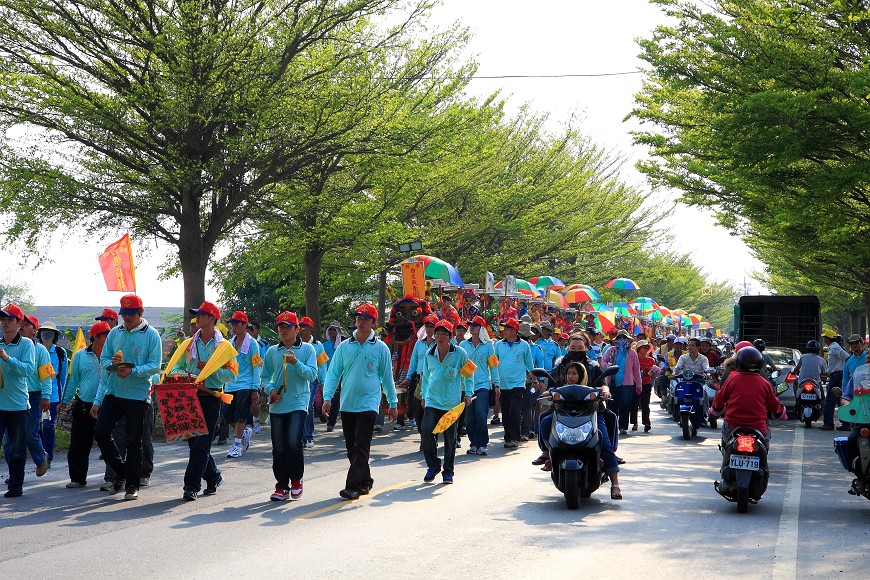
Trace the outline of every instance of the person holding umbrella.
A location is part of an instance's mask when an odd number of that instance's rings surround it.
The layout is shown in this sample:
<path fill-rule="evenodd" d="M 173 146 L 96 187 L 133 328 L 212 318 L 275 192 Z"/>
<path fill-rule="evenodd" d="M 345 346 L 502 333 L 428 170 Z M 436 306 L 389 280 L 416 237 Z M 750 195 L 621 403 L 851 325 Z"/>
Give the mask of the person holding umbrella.
<path fill-rule="evenodd" d="M 469 359 L 465 350 L 451 343 L 453 326 L 449 321 L 441 320 L 435 326 L 434 334 L 435 344 L 428 349 L 423 358 L 421 369 L 422 404 L 424 412 L 421 430 L 424 454 L 428 469 L 424 477 L 424 482 L 432 482 L 437 474 L 442 471 L 442 464 L 437 455 L 437 440 L 433 432 L 443 416 L 456 407 L 458 401 L 464 401 L 466 406 L 471 403 L 474 382 L 473 378 L 475 367 L 474 363 L 469 364 Z M 453 481 L 457 422 L 453 421 L 443 432 L 444 440 L 443 483 L 452 485 Z"/>

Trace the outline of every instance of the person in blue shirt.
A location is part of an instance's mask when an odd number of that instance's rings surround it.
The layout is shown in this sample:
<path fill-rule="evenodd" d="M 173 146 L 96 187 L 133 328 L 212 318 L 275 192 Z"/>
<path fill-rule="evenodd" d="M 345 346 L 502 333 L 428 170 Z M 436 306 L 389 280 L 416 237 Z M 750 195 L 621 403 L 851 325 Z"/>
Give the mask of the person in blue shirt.
<path fill-rule="evenodd" d="M 487 447 L 489 440 L 487 421 L 490 390 L 494 389 L 496 398 L 499 394 L 497 364 L 494 346 L 490 340 L 482 340 L 482 334 L 485 321 L 481 316 L 475 316 L 469 323 L 469 330 L 471 338 L 463 341 L 460 345 L 466 352 L 469 358 L 477 367 L 472 378 L 474 399 L 467 410 L 467 430 L 470 442 L 470 447 L 466 454 L 487 455 Z"/>
<path fill-rule="evenodd" d="M 424 338 L 416 341 L 414 345 L 407 373 L 407 378 L 398 386 L 408 389 L 409 414 L 410 418 L 409 427 L 415 427 L 421 432 L 423 410 L 417 395 L 419 391 L 418 386 L 423 357 L 427 348 L 434 343 L 433 333 L 435 325 L 440 320 L 436 314 L 429 314 L 423 320 Z M 422 451 L 422 439 L 421 441 L 420 451 Z"/>
<path fill-rule="evenodd" d="M 39 334 L 40 342 L 48 351 L 53 371 L 53 375 L 51 379 L 52 387 L 50 399 L 49 418 L 43 418 L 40 434 L 45 451 L 50 465 L 53 460 L 56 435 L 55 427 L 57 418 L 57 410 L 67 379 L 69 368 L 66 353 L 62 348 L 57 345 L 60 334 L 55 324 L 49 320 L 40 325 Z"/>
<path fill-rule="evenodd" d="M 299 320 L 295 313 L 287 311 L 279 315 L 277 322 L 281 344 L 269 348 L 264 371 L 267 382 L 266 390 L 270 398 L 270 421 L 273 450 L 273 471 L 276 481 L 276 488 L 270 499 L 276 501 L 300 498 L 303 490 L 302 479 L 304 472 L 303 432 L 309 403 L 310 391 L 309 384 L 317 377 L 317 365 L 315 349 L 311 344 L 302 341 L 299 332 Z"/>
<path fill-rule="evenodd" d="M 519 339 L 518 334 L 521 322 L 513 317 L 500 323 L 503 338 L 496 343 L 495 352 L 498 362 L 500 393 L 499 401 L 504 420 L 505 436 L 505 448 L 518 448 L 520 443 L 523 393 L 525 389 L 527 373 L 534 368 L 531 350 L 529 343 Z"/>
<path fill-rule="evenodd" d="M 544 356 L 544 363 L 543 368 L 549 372 L 551 370 L 556 359 L 562 355 L 561 349 L 557 343 L 551 338 L 553 331 L 553 326 L 551 322 L 544 320 L 539 325 L 540 331 L 538 336 L 535 340 L 536 344 L 542 349 Z"/>
<path fill-rule="evenodd" d="M 357 309 L 355 330 L 352 339 L 342 342 L 336 350 L 325 381 L 323 413 L 328 417 L 331 410 L 331 401 L 340 380 L 342 384 L 341 403 L 342 428 L 350 466 L 347 474 L 345 488 L 338 494 L 345 499 L 357 499 L 362 494 L 368 494 L 373 485 L 369 464 L 370 448 L 382 393 L 387 397 L 389 421 L 397 420 L 397 399 L 393 377 L 391 355 L 388 346 L 378 339 L 374 329 L 378 315 L 377 308 L 366 302 Z"/>
<path fill-rule="evenodd" d="M 315 349 L 317 364 L 317 376 L 310 382 L 309 387 L 310 393 L 308 411 L 304 427 L 303 436 L 306 448 L 310 448 L 314 446 L 314 421 L 316 412 L 315 401 L 318 390 L 322 387 L 326 375 L 327 369 L 328 355 L 325 354 L 325 349 L 324 345 L 313 337 L 313 320 L 306 316 L 301 318 L 299 326 L 299 335 L 302 342 L 309 344 Z"/>
<path fill-rule="evenodd" d="M 233 400 L 228 404 L 223 405 L 224 421 L 234 432 L 234 443 L 227 454 L 227 458 L 239 458 L 250 446 L 252 429 L 245 426 L 252 414 L 252 407 L 259 409 L 259 392 L 263 360 L 260 354 L 260 346 L 247 332 L 248 316 L 242 311 L 235 311 L 227 322 L 231 325 L 233 336 L 231 340 L 237 352 L 235 360 L 238 365 L 238 374 L 235 380 L 226 384 L 224 391 L 233 394 Z"/>
<path fill-rule="evenodd" d="M 846 385 L 853 375 L 855 369 L 864 364 L 865 354 L 864 356 L 865 345 L 864 338 L 857 334 L 851 334 L 847 341 L 848 347 L 851 355 L 844 364 L 842 384 Z M 847 423 L 843 422 L 836 430 L 845 431 L 851 431 L 851 426 Z M 845 394 L 845 387 L 843 391 Z"/>
<path fill-rule="evenodd" d="M 0 340 L 0 437 L 9 441 L 9 451 L 4 453 L 9 465 L 10 473 L 6 498 L 20 497 L 23 493 L 23 484 L 27 450 L 26 445 L 26 427 L 29 404 L 27 378 L 36 371 L 35 364 L 34 345 L 31 340 L 20 335 L 19 328 L 24 319 L 24 314 L 18 306 L 11 304 L 0 310 L 0 329 L 2 333 Z"/>
<path fill-rule="evenodd" d="M 91 343 L 84 349 L 77 352 L 73 359 L 69 381 L 64 393 L 64 398 L 58 410 L 61 415 L 73 400 L 70 413 L 72 422 L 70 434 L 70 444 L 67 458 L 70 481 L 65 487 L 70 488 L 81 488 L 87 485 L 89 457 L 94 441 L 94 429 L 97 421 L 89 414 L 101 380 L 100 357 L 110 329 L 107 323 L 102 321 L 92 325 L 89 331 Z"/>
<path fill-rule="evenodd" d="M 442 471 L 442 463 L 437 454 L 437 439 L 433 432 L 442 417 L 463 401 L 466 406 L 471 403 L 473 383 L 473 369 L 468 365 L 469 359 L 465 350 L 452 344 L 453 325 L 444 319 L 435 324 L 434 334 L 435 344 L 427 349 L 423 358 L 421 370 L 421 388 L 424 411 L 422 426 L 423 450 L 428 469 L 424 477 L 424 482 L 432 482 L 437 474 Z M 453 483 L 458 416 L 449 427 L 443 431 L 444 441 L 443 482 L 448 485 Z"/>
<path fill-rule="evenodd" d="M 335 352 L 339 344 L 346 339 L 342 334 L 343 330 L 339 322 L 334 320 L 329 325 L 326 330 L 326 334 L 327 340 L 323 343 L 324 351 L 329 358 L 326 363 L 326 368 L 327 372 Z M 332 411 L 331 416 L 327 418 L 327 432 L 333 432 L 340 410 L 340 384 L 338 389 L 331 399 L 331 403 Z"/>
<path fill-rule="evenodd" d="M 266 354 L 269 348 L 269 344 L 261 335 L 261 326 L 259 322 L 255 321 L 249 321 L 246 329 L 248 334 L 255 340 L 259 347 L 261 360 L 265 361 Z M 259 414 L 259 407 L 252 406 L 252 412 L 247 423 L 251 425 L 253 434 L 259 434 L 261 431 L 261 424 Z M 258 390 L 261 392 L 263 387 L 261 375 L 261 384 Z"/>
<path fill-rule="evenodd" d="M 534 430 L 537 425 L 536 415 L 537 407 L 537 400 L 540 390 L 539 380 L 531 375 L 527 374 L 522 403 L 521 430 L 520 441 L 527 441 L 535 437 Z M 546 356 L 538 341 L 541 336 L 541 327 L 538 323 L 528 324 L 521 324 L 520 336 L 524 341 L 528 342 L 531 350 L 534 368 L 544 368 Z"/>

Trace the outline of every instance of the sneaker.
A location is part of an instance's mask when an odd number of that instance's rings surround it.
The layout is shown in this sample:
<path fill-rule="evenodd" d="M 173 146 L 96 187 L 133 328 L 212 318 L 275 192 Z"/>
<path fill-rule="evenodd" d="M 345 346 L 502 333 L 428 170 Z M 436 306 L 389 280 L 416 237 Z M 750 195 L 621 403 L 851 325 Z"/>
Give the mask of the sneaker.
<path fill-rule="evenodd" d="M 383 427 L 379 425 L 376 425 L 374 428 L 374 432 L 381 432 L 383 431 Z"/>
<path fill-rule="evenodd" d="M 404 425 L 396 424 L 393 428 L 394 431 L 405 431 L 409 429 L 408 427 Z"/>
<path fill-rule="evenodd" d="M 217 488 L 222 484 L 223 480 L 222 476 L 218 474 L 218 478 L 213 483 L 207 484 L 206 488 L 203 491 L 203 495 L 211 496 L 216 494 Z"/>
<path fill-rule="evenodd" d="M 443 477 L 443 483 L 446 484 L 453 484 L 453 475 L 444 474 Z"/>
<path fill-rule="evenodd" d="M 188 490 L 184 490 L 183 494 L 182 499 L 186 501 L 195 501 L 197 498 L 197 492 Z"/>
<path fill-rule="evenodd" d="M 73 489 L 86 487 L 86 483 L 81 483 L 73 481 L 72 481 L 67 484 L 66 483 L 66 488 Z"/>
<path fill-rule="evenodd" d="M 305 447 L 308 448 L 313 448 L 314 446 L 314 440 L 312 439 L 310 440 L 305 441 Z"/>
<path fill-rule="evenodd" d="M 471 446 L 466 452 L 466 454 L 472 455 L 474 454 L 478 454 L 478 447 L 474 446 Z"/>
<path fill-rule="evenodd" d="M 291 484 L 290 494 L 292 499 L 296 500 L 301 498 L 303 491 L 302 481 L 292 481 Z"/>
<path fill-rule="evenodd" d="M 351 500 L 355 500 L 359 498 L 360 492 L 355 489 L 345 488 L 338 493 L 343 498 Z"/>
<path fill-rule="evenodd" d="M 249 449 L 253 432 L 250 428 L 245 428 L 243 432 L 241 450 L 246 451 Z"/>
<path fill-rule="evenodd" d="M 478 448 L 478 455 L 483 455 L 483 456 L 487 455 L 487 453 L 486 446 L 482 446 Z"/>
<path fill-rule="evenodd" d="M 276 488 L 275 492 L 269 497 L 273 501 L 284 501 L 290 498 L 290 494 L 289 490 L 281 488 Z"/>
<path fill-rule="evenodd" d="M 138 491 L 135 487 L 131 486 L 127 486 L 124 498 L 126 500 L 137 500 L 139 496 Z"/>
<path fill-rule="evenodd" d="M 100 491 L 109 491 L 111 490 L 113 485 L 113 481 L 112 481 L 106 480 L 108 481 L 104 481 L 104 482 L 100 488 Z"/>
<path fill-rule="evenodd" d="M 327 432 L 333 432 L 334 430 L 334 426 L 328 425 L 326 429 Z"/>
<path fill-rule="evenodd" d="M 524 434 L 520 436 L 520 441 L 525 442 L 529 441 L 529 436 L 525 434 Z"/>
<path fill-rule="evenodd" d="M 620 435 L 627 435 L 628 433 L 629 432 L 625 429 L 620 429 L 619 432 Z"/>
<path fill-rule="evenodd" d="M 412 427 L 417 427 L 417 425 L 416 420 L 412 419 L 409 422 L 409 426 Z"/>
<path fill-rule="evenodd" d="M 459 439 L 457 439 L 455 444 L 455 448 L 458 449 L 462 448 L 461 447 L 461 443 Z"/>
<path fill-rule="evenodd" d="M 261 424 L 259 418 L 255 418 L 253 425 L 253 433 L 256 434 L 260 434 L 261 430 Z"/>
<path fill-rule="evenodd" d="M 46 457 L 41 465 L 38 466 L 36 472 L 37 477 L 43 476 L 48 470 L 50 466 L 50 460 Z"/>
<path fill-rule="evenodd" d="M 114 495 L 120 492 L 125 489 L 125 480 L 116 478 L 110 490 L 110 495 Z"/>
<path fill-rule="evenodd" d="M 150 486 L 150 477 L 141 477 L 139 487 L 146 487 Z"/>
<path fill-rule="evenodd" d="M 234 444 L 229 451 L 226 456 L 229 458 L 240 458 L 242 455 L 242 451 L 240 447 Z"/>
<path fill-rule="evenodd" d="M 270 426 L 271 425 L 270 416 L 265 420 L 265 425 L 268 426 Z"/>
<path fill-rule="evenodd" d="M 493 425 L 497 425 L 501 423 L 501 421 L 499 417 L 497 416 L 495 416 L 491 419 L 490 424 Z"/>
<path fill-rule="evenodd" d="M 19 497 L 23 495 L 23 491 L 19 490 L 8 490 L 4 495 L 4 497 L 9 498 L 14 498 Z"/>
<path fill-rule="evenodd" d="M 429 467 L 424 477 L 424 482 L 430 482 L 434 481 L 436 475 L 441 471 L 441 467 Z"/>
<path fill-rule="evenodd" d="M 505 448 L 518 448 L 519 446 L 519 442 L 515 441 L 506 441 L 504 445 Z"/>

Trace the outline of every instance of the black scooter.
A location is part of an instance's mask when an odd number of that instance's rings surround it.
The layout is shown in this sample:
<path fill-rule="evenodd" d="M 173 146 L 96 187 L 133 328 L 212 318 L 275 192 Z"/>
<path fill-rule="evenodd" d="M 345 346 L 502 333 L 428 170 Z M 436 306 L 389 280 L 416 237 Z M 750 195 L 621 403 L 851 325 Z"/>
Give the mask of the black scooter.
<path fill-rule="evenodd" d="M 552 404 L 554 409 L 552 427 L 549 434 L 544 434 L 552 466 L 551 476 L 555 486 L 564 494 L 568 509 L 579 509 L 580 497 L 588 497 L 608 479 L 601 466 L 601 453 L 602 441 L 598 426 L 598 414 L 603 413 L 612 447 L 616 450 L 618 442 L 617 420 L 615 414 L 603 408 L 604 401 L 599 397 L 606 378 L 618 373 L 618 366 L 611 366 L 606 369 L 594 385 L 568 385 L 557 388 L 550 388 Z M 549 380 L 549 387 L 556 383 L 545 369 L 534 369 L 531 373 L 539 378 Z"/>
<path fill-rule="evenodd" d="M 749 502 L 758 503 L 767 487 L 769 478 L 768 461 L 768 451 L 763 434 L 753 428 L 737 427 L 731 433 L 724 447 L 719 446 L 724 458 L 720 471 L 722 482 L 715 481 L 714 486 L 717 492 L 729 501 L 737 503 L 738 513 L 747 513 Z"/>

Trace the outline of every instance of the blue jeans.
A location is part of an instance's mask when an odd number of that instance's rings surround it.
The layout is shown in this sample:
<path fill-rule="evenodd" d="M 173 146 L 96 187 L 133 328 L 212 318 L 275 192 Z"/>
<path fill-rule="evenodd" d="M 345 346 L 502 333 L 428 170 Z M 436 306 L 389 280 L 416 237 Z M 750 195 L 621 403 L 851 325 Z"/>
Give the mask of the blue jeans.
<path fill-rule="evenodd" d="M 26 426 L 28 422 L 28 410 L 19 411 L 0 411 L 0 434 L 8 445 L 8 451 L 4 444 L 4 452 L 10 471 L 10 480 L 8 486 L 9 491 L 22 492 L 26 459 Z"/>
<path fill-rule="evenodd" d="M 310 395 L 307 415 L 304 420 L 303 433 L 303 437 L 304 441 L 313 441 L 314 437 L 314 413 L 315 409 L 314 405 L 316 393 L 319 387 L 319 381 L 316 380 L 309 383 L 309 387 Z"/>
<path fill-rule="evenodd" d="M 824 403 L 823 414 L 823 424 L 825 425 L 834 426 L 834 417 L 836 408 L 839 403 L 839 398 L 831 394 L 832 389 L 836 387 L 842 388 L 842 382 L 843 372 L 834 372 L 829 375 Z"/>
<path fill-rule="evenodd" d="M 49 411 L 50 415 L 50 419 L 43 419 L 40 434 L 43 448 L 48 456 L 49 461 L 53 461 L 53 458 L 56 436 L 55 426 L 57 418 L 57 409 L 59 405 L 59 402 L 51 402 Z"/>
<path fill-rule="evenodd" d="M 290 489 L 290 481 L 301 481 L 304 472 L 303 427 L 306 422 L 306 416 L 310 417 L 312 414 L 299 410 L 286 413 L 270 414 L 273 463 L 272 467 L 276 482 L 276 488 L 285 489 Z"/>
<path fill-rule="evenodd" d="M 41 392 L 29 393 L 30 410 L 26 410 L 25 443 L 26 447 L 29 451 L 34 462 L 37 466 L 42 465 L 46 458 L 46 454 L 44 449 L 40 432 L 41 417 L 40 402 L 42 397 Z M 7 464 L 9 464 L 9 460 L 11 448 L 10 438 L 6 437 L 3 448 Z"/>
<path fill-rule="evenodd" d="M 205 480 L 207 484 L 215 483 L 220 477 L 220 473 L 209 450 L 213 439 L 221 409 L 221 400 L 207 393 L 198 395 L 208 433 L 204 435 L 188 439 L 189 451 L 189 461 L 184 477 L 184 491 L 200 492 L 201 486 L 201 481 Z"/>
<path fill-rule="evenodd" d="M 476 397 L 466 409 L 467 413 L 467 423 L 466 427 L 471 447 L 485 447 L 489 441 L 487 420 L 489 405 L 489 389 L 485 388 L 480 388 L 473 393 Z"/>
<path fill-rule="evenodd" d="M 442 463 L 437 454 L 437 437 L 432 432 L 441 418 L 447 411 L 426 406 L 424 410 L 421 435 L 425 460 L 429 468 L 440 468 Z M 452 476 L 454 471 L 455 450 L 458 420 L 443 432 L 444 440 L 444 450 L 443 473 Z"/>
<path fill-rule="evenodd" d="M 618 426 L 620 430 L 627 430 L 628 428 L 632 403 L 632 398 L 636 389 L 634 385 L 624 385 L 611 387 L 613 405 L 607 406 L 618 415 Z"/>
<path fill-rule="evenodd" d="M 605 421 L 602 415 L 599 412 L 597 423 L 600 437 L 602 438 L 601 457 L 604 461 L 604 469 L 607 476 L 619 472 L 617 458 L 613 449 Z M 545 439 L 549 440 L 550 433 L 552 428 L 553 415 L 551 412 L 542 416 L 540 420 L 538 439 L 539 446 L 544 453 L 548 453 L 550 449 L 546 446 Z"/>

